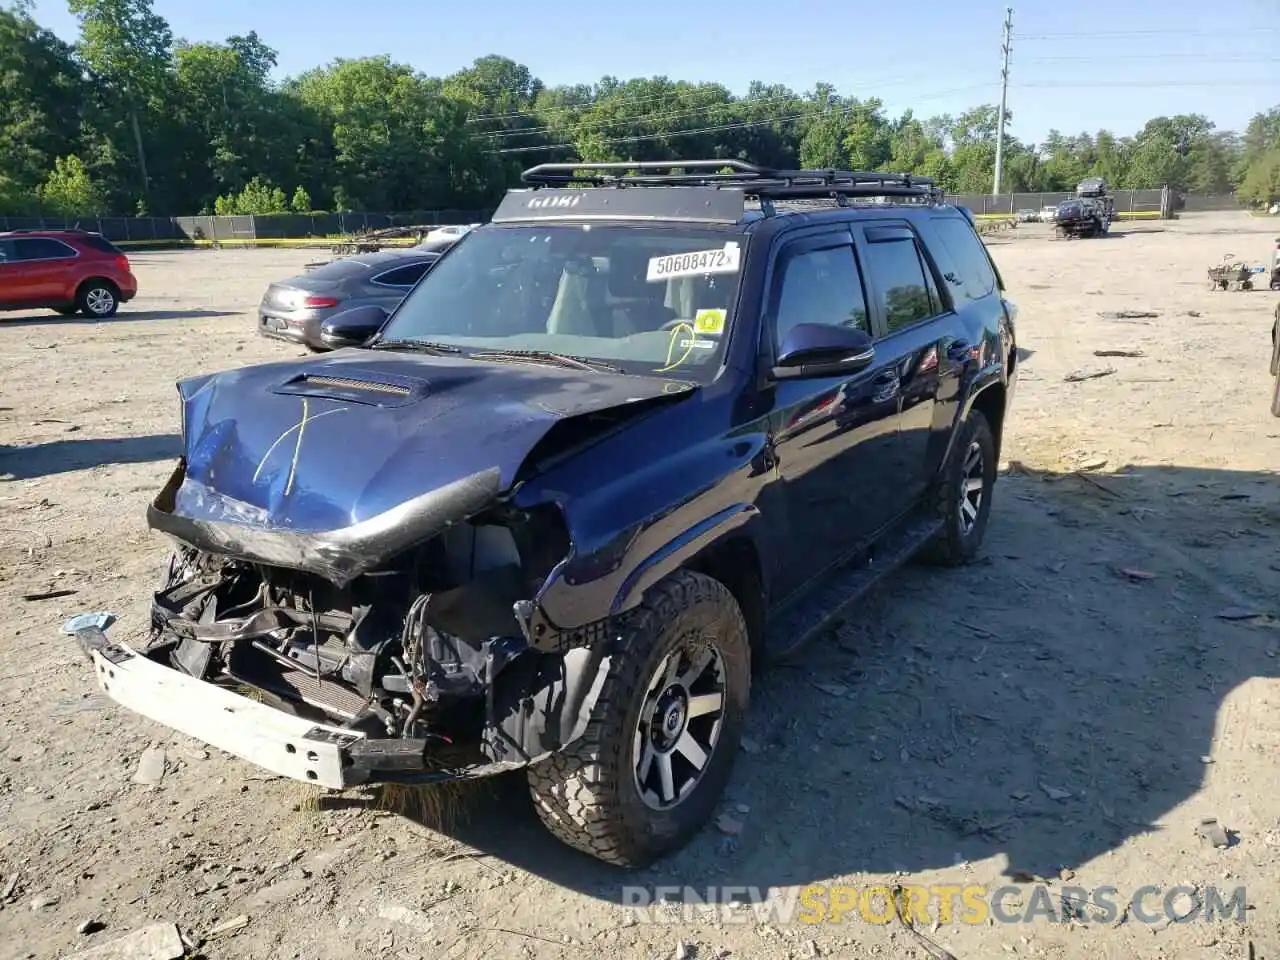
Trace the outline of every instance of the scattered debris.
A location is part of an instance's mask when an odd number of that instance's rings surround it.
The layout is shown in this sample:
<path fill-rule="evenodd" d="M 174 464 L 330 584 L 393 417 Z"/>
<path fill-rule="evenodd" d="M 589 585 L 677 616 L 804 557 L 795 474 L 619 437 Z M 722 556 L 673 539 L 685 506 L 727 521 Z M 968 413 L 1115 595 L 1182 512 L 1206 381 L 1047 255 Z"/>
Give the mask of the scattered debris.
<path fill-rule="evenodd" d="M 1075 877 L 1075 872 L 1069 867 L 1064 866 L 1060 868 L 1058 875 L 1059 879 L 1063 881 L 1069 881 Z"/>
<path fill-rule="evenodd" d="M 233 934 L 247 927 L 251 921 L 248 915 L 239 915 L 215 926 L 208 933 L 208 938 L 213 938 L 221 936 Z"/>
<path fill-rule="evenodd" d="M 132 779 L 134 783 L 146 785 L 159 783 L 164 777 L 166 765 L 165 753 L 161 748 L 150 747 L 143 751 L 138 763 L 137 769 Z"/>
<path fill-rule="evenodd" d="M 691 947 L 683 942 L 677 942 L 673 955 L 673 960 L 689 960 L 693 955 Z"/>
<path fill-rule="evenodd" d="M 188 951 L 175 924 L 171 923 L 158 923 L 135 931 L 124 936 L 63 958 L 63 960 L 178 960 Z"/>
<path fill-rule="evenodd" d="M 30 909 L 35 912 L 57 905 L 60 901 L 59 896 L 52 894 L 38 894 L 32 898 L 29 904 Z"/>
<path fill-rule="evenodd" d="M 1099 349 L 1093 351 L 1093 355 L 1097 357 L 1111 357 L 1140 358 L 1146 356 L 1142 350 L 1132 349 Z"/>
<path fill-rule="evenodd" d="M 1146 571 L 1133 568 L 1119 568 L 1118 573 L 1124 577 L 1134 581 L 1148 581 L 1156 578 L 1156 574 Z"/>
<path fill-rule="evenodd" d="M 1215 615 L 1216 618 L 1231 621 L 1247 620 L 1266 616 L 1263 612 L 1255 609 L 1242 607 L 1231 606 L 1218 611 Z"/>
<path fill-rule="evenodd" d="M 1199 759 L 1201 763 L 1206 765 L 1214 763 L 1214 759 L 1210 756 L 1206 755 L 1202 755 Z"/>
<path fill-rule="evenodd" d="M 715 822 L 718 830 L 722 833 L 728 836 L 736 836 L 740 834 L 744 827 L 744 823 L 739 819 L 726 813 L 718 816 Z"/>
<path fill-rule="evenodd" d="M 66 621 L 61 628 L 62 633 L 68 635 L 74 635 L 85 629 L 105 630 L 113 624 L 116 619 L 114 615 L 108 612 L 87 612 L 75 616 Z"/>
<path fill-rule="evenodd" d="M 77 933 L 81 935 L 90 935 L 105 928 L 105 924 L 97 920 L 91 919 L 82 922 L 77 928 Z"/>
<path fill-rule="evenodd" d="M 73 595 L 78 592 L 73 589 L 58 589 L 34 593 L 24 594 L 20 597 L 23 601 L 32 602 L 59 598 Z"/>
<path fill-rule="evenodd" d="M 1031 795 L 1030 792 L 1023 790 L 1012 791 L 1009 795 L 1010 798 L 1019 801 L 1025 801 L 1029 800 Z"/>
<path fill-rule="evenodd" d="M 1230 844 L 1230 837 L 1215 818 L 1206 818 L 1201 821 L 1197 828 L 1198 835 L 1203 839 L 1207 840 L 1216 848 L 1227 848 Z"/>
<path fill-rule="evenodd" d="M 818 689 L 825 693 L 834 697 L 843 697 L 848 695 L 850 688 L 846 685 L 838 682 L 830 681 L 816 681 L 813 685 Z"/>
<path fill-rule="evenodd" d="M 382 919 L 403 925 L 424 934 L 432 932 L 434 925 L 433 921 L 423 912 L 409 908 L 399 904 L 390 903 L 379 906 L 378 915 Z"/>
<path fill-rule="evenodd" d="M 1119 311 L 1106 311 L 1098 312 L 1097 316 L 1102 319 L 1119 320 L 1128 320 L 1152 318 L 1156 318 L 1160 316 L 1159 312 L 1151 311 L 1125 310 Z"/>
<path fill-rule="evenodd" d="M 1114 367 L 1109 366 L 1104 368 L 1087 368 L 1076 370 L 1064 376 L 1063 382 L 1078 382 L 1110 376 L 1117 372 Z"/>
<path fill-rule="evenodd" d="M 1071 791 L 1047 785 L 1042 782 L 1038 782 L 1038 786 L 1051 800 L 1060 801 L 1072 798 L 1074 795 Z"/>
<path fill-rule="evenodd" d="M 762 747 L 757 741 L 747 736 L 743 736 L 740 740 L 740 749 L 747 754 L 756 755 L 762 752 Z"/>
<path fill-rule="evenodd" d="M 0 891 L 0 901 L 6 901 L 13 895 L 17 887 L 20 874 L 16 871 L 11 874 L 6 882 L 2 891 Z"/>
<path fill-rule="evenodd" d="M 1201 311 L 1191 310 L 1183 311 L 1183 315 L 1190 317 L 1197 318 L 1201 317 L 1202 315 Z"/>
<path fill-rule="evenodd" d="M 925 951 L 936 960 L 959 960 L 954 954 L 915 928 L 910 919 L 910 911 L 904 908 L 905 895 L 902 886 L 896 885 L 892 892 L 894 900 L 894 912 L 899 923 L 918 944 Z"/>

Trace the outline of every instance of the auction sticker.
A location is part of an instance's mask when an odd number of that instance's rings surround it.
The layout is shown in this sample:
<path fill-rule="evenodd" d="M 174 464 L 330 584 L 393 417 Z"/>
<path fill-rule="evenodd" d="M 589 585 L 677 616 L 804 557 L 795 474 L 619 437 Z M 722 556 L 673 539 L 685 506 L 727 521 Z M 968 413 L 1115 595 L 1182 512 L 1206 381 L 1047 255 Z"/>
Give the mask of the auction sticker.
<path fill-rule="evenodd" d="M 655 282 L 672 278 L 713 274 L 736 273 L 740 266 L 740 244 L 731 241 L 721 248 L 655 257 L 648 261 L 647 282 Z"/>
<path fill-rule="evenodd" d="M 714 335 L 719 335 L 723 333 L 726 320 L 727 311 L 722 308 L 708 308 L 696 310 L 694 320 L 694 329 L 697 334 Z"/>

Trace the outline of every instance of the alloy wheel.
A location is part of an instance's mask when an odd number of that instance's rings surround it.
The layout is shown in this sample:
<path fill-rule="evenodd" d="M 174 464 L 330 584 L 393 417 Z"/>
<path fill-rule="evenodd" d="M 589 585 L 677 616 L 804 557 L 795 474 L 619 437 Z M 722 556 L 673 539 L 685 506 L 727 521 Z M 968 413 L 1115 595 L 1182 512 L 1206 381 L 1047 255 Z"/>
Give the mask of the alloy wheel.
<path fill-rule="evenodd" d="M 678 645 L 660 662 L 649 681 L 633 740 L 633 768 L 636 787 L 644 803 L 652 809 L 665 811 L 674 808 L 689 796 L 700 781 L 719 742 L 724 716 L 726 676 L 722 656 L 712 642 L 703 646 Z"/>
<path fill-rule="evenodd" d="M 102 287 L 94 287 L 85 294 L 85 304 L 89 312 L 97 316 L 108 315 L 114 306 L 114 297 L 110 291 Z"/>
<path fill-rule="evenodd" d="M 985 492 L 984 459 L 981 444 L 974 440 L 968 447 L 963 461 L 959 513 L 962 534 L 967 537 L 973 530 L 978 520 Z"/>

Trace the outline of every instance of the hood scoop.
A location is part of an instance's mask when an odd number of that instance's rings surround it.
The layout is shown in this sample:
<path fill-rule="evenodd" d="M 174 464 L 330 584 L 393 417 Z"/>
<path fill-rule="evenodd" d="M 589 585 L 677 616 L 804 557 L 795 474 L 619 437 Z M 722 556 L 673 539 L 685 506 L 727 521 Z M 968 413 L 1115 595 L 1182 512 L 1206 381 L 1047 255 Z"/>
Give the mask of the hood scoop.
<path fill-rule="evenodd" d="M 425 380 L 382 371 L 368 372 L 357 370 L 344 370 L 341 376 L 331 372 L 305 371 L 296 374 L 274 388 L 272 392 L 279 394 L 339 400 L 382 407 L 397 407 L 418 401 L 428 394 L 430 384 Z"/>

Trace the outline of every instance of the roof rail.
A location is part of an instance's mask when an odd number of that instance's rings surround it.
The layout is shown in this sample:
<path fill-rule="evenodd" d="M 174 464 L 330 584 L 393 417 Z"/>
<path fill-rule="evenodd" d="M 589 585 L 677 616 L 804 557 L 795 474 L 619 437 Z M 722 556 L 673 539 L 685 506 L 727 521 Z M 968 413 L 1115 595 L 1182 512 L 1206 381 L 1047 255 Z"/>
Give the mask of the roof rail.
<path fill-rule="evenodd" d="M 78 227 L 49 227 L 47 228 L 15 228 L 5 232 L 12 234 L 45 233 L 66 233 L 87 234 L 92 232 Z"/>
<path fill-rule="evenodd" d="M 827 169 L 773 169 L 733 159 L 704 159 L 699 160 L 592 163 L 544 163 L 522 172 L 522 181 L 534 187 L 577 185 L 624 187 L 692 186 L 741 189 L 745 196 L 759 199 L 769 215 L 772 200 L 833 198 L 842 204 L 850 197 L 908 197 L 940 202 L 944 193 L 932 179 L 908 174 Z"/>

